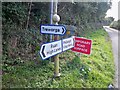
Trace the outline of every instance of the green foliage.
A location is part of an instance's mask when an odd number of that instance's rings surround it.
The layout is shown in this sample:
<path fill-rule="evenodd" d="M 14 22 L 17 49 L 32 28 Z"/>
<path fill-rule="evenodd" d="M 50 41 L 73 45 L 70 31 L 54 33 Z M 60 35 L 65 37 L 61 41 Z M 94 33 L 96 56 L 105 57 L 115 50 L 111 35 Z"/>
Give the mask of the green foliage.
<path fill-rule="evenodd" d="M 32 4 L 29 2 L 17 3 L 19 2 L 3 2 L 2 5 L 2 16 L 3 30 L 2 35 L 3 33 L 3 43 L 2 41 L 3 47 L 3 54 L 8 56 L 10 58 L 18 58 L 18 56 L 22 58 L 23 59 L 27 59 L 27 60 L 31 59 L 36 60 L 34 59 L 38 57 L 38 47 L 42 44 L 40 43 L 48 42 L 49 40 L 49 35 L 41 35 L 39 32 L 40 23 L 41 24 L 48 24 L 49 20 L 49 13 L 50 13 L 48 8 L 50 3 L 46 2 L 40 2 L 38 3 L 32 2 Z M 58 13 L 61 17 L 61 22 L 60 20 L 59 24 L 65 24 L 70 25 L 68 24 L 74 25 L 78 28 L 77 33 L 79 35 L 84 35 L 84 32 L 87 30 L 91 29 L 95 30 L 97 26 L 97 28 L 102 27 L 98 20 L 100 20 L 104 17 L 103 14 L 106 13 L 107 9 L 109 9 L 110 4 L 106 2 L 101 3 L 93 2 L 76 2 L 72 3 L 68 2 L 59 2 L 58 5 Z M 31 6 L 31 11 L 30 8 L 30 4 Z M 28 24 L 28 29 L 27 26 L 27 22 Z M 98 12 L 99 10 L 99 14 L 97 14 Z M 68 7 L 70 8 L 65 8 Z M 105 8 L 100 8 L 103 7 Z M 30 14 L 29 12 L 30 10 Z"/>
<path fill-rule="evenodd" d="M 120 20 L 116 21 L 113 21 L 110 25 L 110 27 L 115 29 L 120 30 Z"/>
<path fill-rule="evenodd" d="M 113 78 L 114 74 L 114 64 L 111 46 L 111 42 L 109 41 L 107 33 L 103 30 L 99 30 L 92 32 L 86 36 L 93 40 L 92 53 L 90 56 L 86 55 L 80 54 L 80 56 L 73 52 L 69 50 L 61 54 L 60 55 L 60 69 L 61 77 L 59 78 L 53 78 L 54 66 L 53 62 L 47 60 L 43 61 L 39 61 L 36 65 L 33 61 L 28 61 L 22 62 L 23 60 L 19 58 L 20 59 L 16 59 L 19 64 L 20 65 L 11 65 L 7 64 L 3 65 L 3 82 L 2 84 L 3 88 L 8 88 L 6 87 L 13 88 L 47 88 L 45 87 L 52 88 L 107 88 L 109 83 L 112 83 Z M 10 59 L 6 59 L 9 60 L 10 62 Z"/>
<path fill-rule="evenodd" d="M 107 9 L 109 9 L 110 4 L 106 2 L 101 3 L 99 2 L 74 2 L 76 3 L 64 2 L 66 3 L 60 2 L 58 4 L 58 13 L 61 17 L 61 22 L 60 20 L 59 24 L 73 25 L 77 27 L 77 35 L 80 36 L 87 37 L 93 39 L 93 47 L 91 56 L 82 55 L 78 56 L 73 52 L 69 50 L 61 54 L 60 55 L 60 67 L 61 77 L 57 79 L 53 78 L 54 65 L 53 62 L 47 60 L 43 61 L 41 59 L 39 55 L 39 51 L 41 43 L 48 42 L 49 40 L 49 35 L 41 35 L 39 31 L 40 24 L 48 24 L 49 22 L 49 3 L 47 2 L 43 3 L 43 2 L 38 3 L 32 2 L 32 4 L 29 3 L 31 2 L 3 2 L 2 5 L 2 20 L 3 26 L 2 31 L 3 39 L 2 43 L 3 47 L 3 56 L 2 58 L 3 62 L 2 69 L 3 79 L 2 77 L 3 83 L 2 82 L 3 88 L 39 88 L 43 87 L 46 88 L 46 87 L 53 88 L 66 88 L 71 87 L 75 88 L 84 87 L 82 88 L 91 87 L 99 87 L 103 88 L 104 87 L 106 88 L 108 84 L 112 82 L 113 74 L 114 74 L 113 59 L 110 43 L 110 41 L 105 42 L 105 37 L 108 37 L 104 30 L 98 30 L 98 28 L 102 27 L 101 22 L 106 13 Z M 31 10 L 30 9 L 30 5 L 32 5 Z M 26 28 L 27 26 L 27 22 L 28 24 L 28 28 Z"/>
<path fill-rule="evenodd" d="M 27 12 L 27 7 L 25 3 L 19 3 L 11 2 L 13 3 L 9 2 L 11 3 L 2 3 L 2 13 L 3 21 L 3 25 L 5 25 L 5 23 L 11 23 L 9 24 L 17 23 L 15 24 L 20 25 L 24 23 L 26 19 L 27 15 L 26 16 Z"/>
<path fill-rule="evenodd" d="M 2 31 L 3 39 L 2 43 L 3 47 L 3 55 L 7 55 L 10 58 L 14 59 L 20 57 L 23 59 L 27 59 L 30 60 L 30 59 L 34 60 L 38 57 L 38 53 L 41 43 L 44 42 L 48 41 L 47 36 L 44 36 L 44 38 L 41 34 L 40 36 L 40 32 L 39 28 L 40 24 L 43 24 L 48 22 L 48 11 L 44 12 L 49 6 L 48 3 L 32 3 L 32 8 L 30 12 L 32 12 L 29 14 L 28 10 L 29 12 L 30 3 L 19 3 L 13 2 L 7 3 L 9 2 L 3 2 L 2 5 L 2 14 L 3 22 L 2 20 L 3 26 Z M 26 28 L 27 26 L 27 22 L 28 24 L 28 28 Z M 28 21 L 28 17 L 30 18 Z M 37 12 L 40 11 L 40 13 Z M 38 47 L 39 45 L 39 49 Z M 40 8 L 41 7 L 43 8 Z"/>
<path fill-rule="evenodd" d="M 109 26 L 114 20 L 114 18 L 112 17 L 109 17 L 105 18 L 104 22 L 105 26 Z"/>
<path fill-rule="evenodd" d="M 103 84 L 99 84 L 100 81 L 101 82 L 107 85 L 107 83 L 109 84 L 110 82 L 111 84 L 114 76 L 114 68 L 110 68 L 113 67 L 114 67 L 113 54 L 111 53 L 112 51 L 111 43 L 109 39 L 108 40 L 108 35 L 105 31 L 99 30 L 101 31 L 92 32 L 90 36 L 87 33 L 88 38 L 91 38 L 93 40 L 92 49 L 92 54 L 89 56 L 83 55 L 83 57 L 81 58 L 85 64 L 86 63 L 91 68 L 92 72 L 91 74 L 90 72 L 90 78 L 93 79 L 93 81 L 91 83 L 94 83 L 93 87 L 101 87 L 102 85 Z M 96 83 L 95 84 L 94 81 L 95 79 L 98 83 Z M 103 78 L 105 77 L 107 78 L 102 80 L 102 78 Z M 103 87 L 105 87 L 104 84 Z M 109 77 L 106 77 L 107 76 Z"/>
<path fill-rule="evenodd" d="M 73 4 L 71 3 L 65 3 L 61 2 L 59 5 L 58 9 L 58 13 L 61 17 L 61 19 L 60 23 L 65 24 L 69 24 L 67 25 L 71 24 L 74 25 L 78 27 L 80 27 L 80 25 L 86 25 L 88 23 L 94 22 L 99 23 L 104 19 L 105 15 L 105 14 L 110 7 L 110 3 L 106 2 L 74 2 Z M 65 8 L 68 7 L 70 8 Z"/>

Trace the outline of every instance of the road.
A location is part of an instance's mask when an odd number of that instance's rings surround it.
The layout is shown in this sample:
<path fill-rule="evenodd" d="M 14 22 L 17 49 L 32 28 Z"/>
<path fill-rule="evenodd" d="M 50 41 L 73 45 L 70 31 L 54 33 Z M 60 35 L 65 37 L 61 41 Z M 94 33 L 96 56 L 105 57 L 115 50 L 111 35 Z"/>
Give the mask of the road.
<path fill-rule="evenodd" d="M 115 72 L 114 83 L 113 83 L 115 87 L 116 88 L 120 88 L 120 80 L 119 82 L 120 76 L 120 72 L 119 74 L 120 68 L 120 60 L 119 62 L 120 52 L 119 54 L 120 50 L 120 47 L 118 45 L 119 41 L 118 40 L 120 39 L 118 39 L 120 35 L 120 32 L 117 30 L 110 28 L 108 27 L 110 26 L 103 26 L 104 28 L 108 33 L 112 42 L 112 46 L 114 58 L 115 68 Z M 119 51 L 118 52 L 118 50 L 119 50 Z"/>

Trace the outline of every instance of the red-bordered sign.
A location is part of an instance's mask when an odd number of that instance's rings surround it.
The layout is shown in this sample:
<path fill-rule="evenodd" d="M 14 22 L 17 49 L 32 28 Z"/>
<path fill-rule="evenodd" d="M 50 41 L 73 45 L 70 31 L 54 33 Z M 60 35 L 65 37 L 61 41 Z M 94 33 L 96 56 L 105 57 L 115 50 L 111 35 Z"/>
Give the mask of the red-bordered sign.
<path fill-rule="evenodd" d="M 76 37 L 75 36 L 74 41 L 75 43 L 73 48 L 70 50 L 77 52 L 78 52 L 86 54 L 90 54 L 91 52 L 92 40 L 84 38 Z"/>

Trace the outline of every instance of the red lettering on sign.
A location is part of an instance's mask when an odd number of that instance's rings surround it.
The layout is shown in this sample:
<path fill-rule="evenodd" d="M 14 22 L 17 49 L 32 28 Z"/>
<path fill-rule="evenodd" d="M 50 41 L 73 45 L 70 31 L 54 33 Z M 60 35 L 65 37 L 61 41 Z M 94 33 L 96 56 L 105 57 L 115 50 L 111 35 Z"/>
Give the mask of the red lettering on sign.
<path fill-rule="evenodd" d="M 85 38 L 75 37 L 74 40 L 75 38 L 75 43 L 73 48 L 70 50 L 74 51 L 86 54 L 90 54 L 91 52 L 91 50 L 92 40 L 86 39 Z"/>

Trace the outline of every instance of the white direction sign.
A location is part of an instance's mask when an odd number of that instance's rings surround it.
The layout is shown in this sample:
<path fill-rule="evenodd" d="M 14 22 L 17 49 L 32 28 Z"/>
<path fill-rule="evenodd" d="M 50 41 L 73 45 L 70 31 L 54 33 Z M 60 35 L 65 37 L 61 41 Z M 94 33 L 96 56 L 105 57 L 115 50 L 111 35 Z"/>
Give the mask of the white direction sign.
<path fill-rule="evenodd" d="M 71 38 L 63 39 L 62 43 L 63 45 L 63 51 L 65 51 L 74 47 L 74 37 L 70 37 Z"/>
<path fill-rule="evenodd" d="M 61 25 L 41 25 L 40 28 L 41 33 L 44 34 L 50 34 L 63 35 L 65 34 L 66 30 L 65 26 Z"/>
<path fill-rule="evenodd" d="M 47 43 L 42 45 L 40 50 L 40 54 L 43 60 L 55 55 L 62 52 L 62 47 L 61 40 L 53 42 L 50 43 Z"/>

